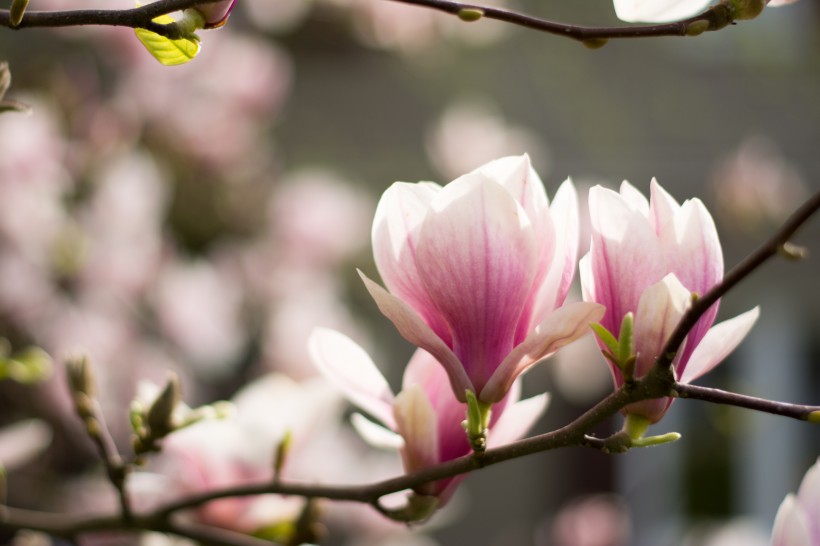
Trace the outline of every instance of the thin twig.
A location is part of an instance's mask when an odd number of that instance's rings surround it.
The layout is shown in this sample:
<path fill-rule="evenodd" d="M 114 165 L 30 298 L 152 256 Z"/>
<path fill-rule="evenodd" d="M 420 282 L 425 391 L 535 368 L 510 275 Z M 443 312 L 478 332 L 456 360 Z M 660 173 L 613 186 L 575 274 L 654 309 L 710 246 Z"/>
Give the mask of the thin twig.
<path fill-rule="evenodd" d="M 137 8 L 118 10 L 80 10 L 58 11 L 27 11 L 18 25 L 12 25 L 9 10 L 0 10 L 0 25 L 14 29 L 64 27 L 97 25 L 106 26 L 120 26 L 134 28 L 143 28 L 164 36 L 168 36 L 170 30 L 165 25 L 154 23 L 153 19 L 159 16 L 191 8 L 195 6 L 215 2 L 220 0 L 160 0 Z"/>
<path fill-rule="evenodd" d="M 774 401 L 740 394 L 713 388 L 709 388 L 686 384 L 675 384 L 674 389 L 680 398 L 684 398 L 701 400 L 717 404 L 729 405 L 796 419 L 806 421 L 811 414 L 820 411 L 820 406 L 803 405 Z"/>

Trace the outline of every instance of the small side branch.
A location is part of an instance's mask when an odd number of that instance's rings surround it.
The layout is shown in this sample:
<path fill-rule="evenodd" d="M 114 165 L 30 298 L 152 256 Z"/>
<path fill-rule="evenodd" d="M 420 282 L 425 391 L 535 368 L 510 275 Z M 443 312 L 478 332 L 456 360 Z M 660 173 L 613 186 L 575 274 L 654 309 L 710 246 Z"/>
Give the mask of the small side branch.
<path fill-rule="evenodd" d="M 137 8 L 121 10 L 80 10 L 58 11 L 27 11 L 18 25 L 13 25 L 10 10 L 0 10 L 0 25 L 14 29 L 86 26 L 94 25 L 101 26 L 120 26 L 134 28 L 143 28 L 164 36 L 173 38 L 173 31 L 165 25 L 154 23 L 153 19 L 159 16 L 191 8 L 196 6 L 215 2 L 220 0 L 161 0 Z"/>
<path fill-rule="evenodd" d="M 805 421 L 812 420 L 812 414 L 818 415 L 820 411 L 820 406 L 802 405 L 775 401 L 754 397 L 717 389 L 685 384 L 675 384 L 674 390 L 680 398 L 696 399 L 718 404 L 734 406 Z"/>

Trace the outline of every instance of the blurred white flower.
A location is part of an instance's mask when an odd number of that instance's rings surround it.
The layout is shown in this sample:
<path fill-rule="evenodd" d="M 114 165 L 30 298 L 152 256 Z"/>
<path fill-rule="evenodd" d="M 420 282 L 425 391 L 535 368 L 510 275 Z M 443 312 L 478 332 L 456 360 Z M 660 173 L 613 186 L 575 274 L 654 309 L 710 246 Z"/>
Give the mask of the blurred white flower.
<path fill-rule="evenodd" d="M 550 157 L 548 148 L 535 133 L 525 128 L 508 123 L 494 107 L 487 103 L 471 100 L 462 100 L 451 104 L 428 132 L 426 143 L 427 153 L 433 163 L 446 179 L 454 179 L 464 173 L 469 172 L 493 159 L 510 155 L 518 155 L 527 152 L 535 164 L 539 165 L 539 172 L 543 175 L 549 171 Z"/>
<path fill-rule="evenodd" d="M 771 541 L 771 546 L 820 546 L 820 458 L 816 463 L 807 471 L 796 494 L 788 494 L 779 507 L 774 524 Z"/>
<path fill-rule="evenodd" d="M 51 444 L 52 434 L 51 428 L 43 421 L 36 419 L 28 419 L 0 428 L 0 467 L 8 471 L 24 465 L 45 449 Z"/>

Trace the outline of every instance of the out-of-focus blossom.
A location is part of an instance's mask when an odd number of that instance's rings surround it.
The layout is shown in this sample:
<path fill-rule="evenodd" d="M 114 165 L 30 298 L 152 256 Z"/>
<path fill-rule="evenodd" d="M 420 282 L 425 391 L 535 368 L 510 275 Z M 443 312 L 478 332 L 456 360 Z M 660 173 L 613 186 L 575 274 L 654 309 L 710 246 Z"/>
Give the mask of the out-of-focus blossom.
<path fill-rule="evenodd" d="M 620 193 L 598 186 L 590 190 L 589 207 L 592 224 L 591 251 L 580 261 L 581 281 L 585 300 L 597 302 L 607 307 L 601 325 L 618 338 L 622 321 L 627 312 L 634 315 L 633 351 L 637 356 L 634 374 L 639 378 L 648 372 L 691 301 L 692 293 L 702 295 L 720 281 L 723 275 L 722 251 L 712 217 L 699 199 L 691 199 L 679 205 L 654 179 L 651 184 L 651 202 L 625 181 L 621 186 Z M 687 383 L 709 371 L 727 356 L 745 337 L 759 315 L 756 308 L 712 328 L 718 309 L 717 302 L 701 318 L 690 331 L 684 344 L 675 356 L 673 364 L 678 380 Z M 628 406 L 626 413 L 640 416 L 653 423 L 662 418 L 672 401 L 671 397 L 644 401 Z M 616 388 L 625 382 L 621 368 L 609 362 Z"/>
<path fill-rule="evenodd" d="M 784 221 L 787 216 L 801 204 L 808 194 L 807 184 L 786 160 L 771 141 L 760 137 L 754 137 L 744 141 L 736 152 L 722 162 L 710 176 L 720 211 L 718 217 L 725 220 L 725 226 L 731 229 L 751 231 L 768 230 Z"/>
<path fill-rule="evenodd" d="M 449 387 L 446 373 L 432 355 L 421 349 L 417 350 L 405 369 L 401 393 L 394 396 L 387 382 L 366 352 L 348 337 L 332 330 L 317 329 L 310 338 L 310 348 L 313 361 L 326 377 L 339 387 L 352 402 L 378 420 L 384 428 L 358 415 L 353 422 L 367 440 L 377 445 L 400 449 L 406 472 L 411 473 L 467 454 L 472 451 L 462 424 L 465 418 L 466 406 L 455 398 Z M 488 443 L 492 446 L 501 445 L 522 437 L 545 409 L 548 397 L 544 394 L 519 402 L 520 391 L 514 387 L 507 397 L 494 406 L 489 425 Z M 420 493 L 437 497 L 442 504 L 448 500 L 464 476 L 441 480 L 427 486 Z"/>
<path fill-rule="evenodd" d="M 779 507 L 775 520 L 771 542 L 772 546 L 820 546 L 820 459 L 806 473 L 796 494 L 788 494 Z"/>
<path fill-rule="evenodd" d="M 163 450 L 153 469 L 160 475 L 144 476 L 136 482 L 138 504 L 146 506 L 189 493 L 270 480 L 273 472 L 273 457 L 279 444 L 289 432 L 292 438 L 283 469 L 283 478 L 316 480 L 325 477 L 329 468 L 336 468 L 325 458 L 320 459 L 324 447 L 316 451 L 317 443 L 339 440 L 334 433 L 341 408 L 338 398 L 327 384 L 316 381 L 297 383 L 282 375 L 272 374 L 249 384 L 233 398 L 236 411 L 233 419 L 203 421 L 169 435 L 164 441 Z M 278 522 L 293 521 L 301 511 L 304 501 L 296 497 L 265 495 L 257 497 L 236 497 L 209 503 L 197 511 L 197 517 L 205 523 L 244 532 L 253 532 Z M 335 448 L 342 450 L 341 442 Z"/>
<path fill-rule="evenodd" d="M 570 181 L 563 183 L 551 208 L 543 186 L 526 155 L 495 160 L 443 187 L 430 183 L 395 183 L 385 192 L 377 208 L 373 226 L 373 243 L 376 265 L 389 292 L 363 275 L 366 286 L 382 311 L 406 339 L 433 354 L 445 368 L 457 399 L 466 402 L 465 391 L 473 391 L 482 403 L 501 402 L 517 377 L 538 361 L 586 333 L 588 324 L 602 317 L 603 307 L 592 303 L 563 304 L 575 271 L 578 224 L 576 194 Z"/>
<path fill-rule="evenodd" d="M 370 197 L 331 172 L 318 170 L 304 170 L 283 177 L 271 198 L 269 213 L 272 233 L 276 239 L 277 247 L 284 255 L 279 257 L 293 265 L 303 263 L 325 266 L 332 266 L 362 250 L 366 242 L 369 225 L 367 219 L 372 215 L 373 203 Z"/>
<path fill-rule="evenodd" d="M 245 335 L 242 330 L 240 312 L 241 296 L 235 282 L 208 262 L 202 262 L 167 266 L 162 273 L 156 295 L 156 305 L 159 322 L 167 336 L 175 342 L 194 363 L 202 367 L 203 371 L 217 375 L 227 372 L 226 366 L 235 363 L 238 353 L 245 341 Z"/>
<path fill-rule="evenodd" d="M 552 541 L 547 542 L 554 546 L 625 546 L 630 544 L 631 530 L 631 524 L 628 512 L 624 504 L 615 497 L 608 495 L 594 495 L 575 500 L 561 509 L 554 519 L 551 528 Z"/>
<path fill-rule="evenodd" d="M 42 421 L 35 419 L 30 419 L 0 428 L 0 469 L 10 470 L 20 466 L 24 465 L 50 445 L 52 436 L 52 432 L 48 425 Z"/>
<path fill-rule="evenodd" d="M 449 106 L 426 137 L 428 154 L 439 171 L 447 178 L 454 178 L 465 172 L 468 172 L 493 159 L 526 150 L 538 150 L 537 155 L 533 155 L 534 162 L 542 165 L 549 160 L 546 147 L 535 134 L 522 127 L 511 125 L 489 105 L 474 101 L 462 101 Z"/>

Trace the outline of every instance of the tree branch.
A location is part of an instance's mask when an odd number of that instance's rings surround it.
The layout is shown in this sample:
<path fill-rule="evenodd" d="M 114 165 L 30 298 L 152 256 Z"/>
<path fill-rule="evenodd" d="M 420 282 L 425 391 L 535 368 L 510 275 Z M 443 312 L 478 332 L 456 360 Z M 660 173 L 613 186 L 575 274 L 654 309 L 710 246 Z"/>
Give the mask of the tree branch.
<path fill-rule="evenodd" d="M 159 16 L 191 8 L 200 5 L 216 2 L 220 0 L 159 0 L 159 1 L 135 8 L 122 10 L 81 10 L 59 11 L 26 11 L 20 23 L 16 27 L 11 24 L 10 10 L 0 10 L 0 25 L 17 30 L 27 28 L 87 26 L 91 25 L 114 26 L 121 26 L 133 28 L 143 28 L 167 37 L 175 38 L 174 32 L 165 25 L 154 23 L 153 19 Z"/>
<path fill-rule="evenodd" d="M 598 27 L 582 26 L 560 23 L 539 18 L 505 9 L 446 0 L 391 0 L 400 3 L 425 7 L 457 16 L 466 21 L 473 21 L 483 17 L 509 23 L 531 29 L 584 42 L 593 47 L 599 47 L 611 39 L 670 36 L 693 36 L 708 31 L 719 30 L 734 22 L 732 8 L 727 5 L 719 4 L 699 15 L 680 21 L 664 24 L 637 26 Z"/>
<path fill-rule="evenodd" d="M 680 398 L 696 399 L 718 404 L 729 405 L 796 419 L 805 421 L 809 420 L 812 414 L 817 415 L 820 406 L 802 405 L 775 401 L 754 397 L 717 389 L 677 383 L 673 388 Z"/>

